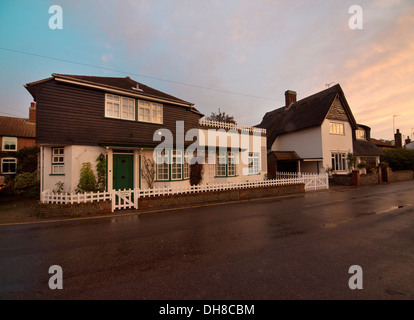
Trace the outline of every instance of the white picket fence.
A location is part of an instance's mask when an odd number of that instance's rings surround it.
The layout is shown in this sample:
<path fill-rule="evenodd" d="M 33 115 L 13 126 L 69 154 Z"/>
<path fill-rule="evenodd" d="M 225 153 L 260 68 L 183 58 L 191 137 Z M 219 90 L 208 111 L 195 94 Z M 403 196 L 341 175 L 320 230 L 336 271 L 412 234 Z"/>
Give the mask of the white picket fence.
<path fill-rule="evenodd" d="M 41 203 L 62 204 L 75 204 L 92 202 L 97 201 L 103 201 L 112 200 L 112 192 L 91 192 L 75 194 L 63 193 L 55 193 L 51 191 L 47 190 L 41 193 Z"/>
<path fill-rule="evenodd" d="M 310 173 L 301 173 L 281 172 L 276 172 L 276 179 L 300 179 L 305 185 L 305 191 L 314 191 L 318 190 L 329 189 L 329 177 L 327 173 L 320 174 Z"/>
<path fill-rule="evenodd" d="M 220 128 L 232 130 L 238 130 L 245 131 L 254 132 L 262 134 L 266 134 L 266 129 L 247 126 L 229 123 L 203 119 L 199 119 L 199 124 L 200 126 L 216 128 Z"/>
<path fill-rule="evenodd" d="M 237 183 L 230 182 L 226 183 L 197 185 L 193 186 L 173 187 L 161 187 L 149 189 L 134 189 L 114 190 L 110 192 L 74 194 L 59 194 L 48 191 L 43 191 L 41 195 L 41 202 L 46 203 L 67 204 L 82 203 L 98 201 L 104 201 L 108 200 L 112 201 L 112 212 L 118 209 L 128 209 L 133 208 L 138 209 L 138 199 L 140 198 L 181 194 L 187 194 L 204 192 L 229 190 L 288 185 L 305 183 L 305 191 L 329 189 L 328 174 L 322 174 L 286 173 L 278 173 L 277 179 L 271 180 L 267 180 L 249 181 Z"/>

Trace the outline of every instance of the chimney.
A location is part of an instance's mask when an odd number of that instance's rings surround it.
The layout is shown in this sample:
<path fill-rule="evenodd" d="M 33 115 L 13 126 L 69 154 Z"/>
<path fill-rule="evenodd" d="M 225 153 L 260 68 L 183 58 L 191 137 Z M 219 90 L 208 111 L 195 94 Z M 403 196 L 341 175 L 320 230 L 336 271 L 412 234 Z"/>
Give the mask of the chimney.
<path fill-rule="evenodd" d="M 29 122 L 34 123 L 36 123 L 36 104 L 35 102 L 31 102 L 31 104 L 29 110 Z"/>
<path fill-rule="evenodd" d="M 297 100 L 297 93 L 295 91 L 289 90 L 285 92 L 285 104 L 286 108 L 290 107 L 291 104 L 296 102 Z"/>
<path fill-rule="evenodd" d="M 397 129 L 395 135 L 394 134 L 394 139 L 395 143 L 394 143 L 396 148 L 402 148 L 402 136 L 399 130 L 400 129 Z"/>

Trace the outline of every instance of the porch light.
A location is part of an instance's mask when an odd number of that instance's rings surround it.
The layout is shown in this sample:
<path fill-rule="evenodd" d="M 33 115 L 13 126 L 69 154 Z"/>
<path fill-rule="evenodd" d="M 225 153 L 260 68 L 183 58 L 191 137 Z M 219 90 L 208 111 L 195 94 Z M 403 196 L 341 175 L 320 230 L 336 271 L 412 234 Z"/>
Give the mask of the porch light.
<path fill-rule="evenodd" d="M 102 153 L 99 155 L 99 161 L 103 161 L 105 157 Z"/>

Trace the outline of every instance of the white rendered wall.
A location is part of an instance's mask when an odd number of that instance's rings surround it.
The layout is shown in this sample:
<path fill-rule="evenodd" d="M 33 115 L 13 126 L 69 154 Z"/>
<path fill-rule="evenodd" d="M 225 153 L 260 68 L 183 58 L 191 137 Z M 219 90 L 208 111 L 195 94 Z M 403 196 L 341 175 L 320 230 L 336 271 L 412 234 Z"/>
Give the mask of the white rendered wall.
<path fill-rule="evenodd" d="M 306 129 L 291 133 L 278 136 L 272 146 L 270 151 L 295 151 L 301 159 L 309 159 L 322 158 L 323 153 L 322 150 L 322 138 L 321 127 L 314 127 L 312 128 Z"/>
<path fill-rule="evenodd" d="M 64 146 L 64 175 L 52 175 L 52 147 L 44 147 L 44 155 L 43 159 L 44 163 L 44 190 L 54 190 L 57 188 L 56 183 L 63 182 L 63 188 L 65 192 L 73 193 L 79 183 L 81 167 L 84 162 L 90 162 L 93 170 L 96 176 L 96 169 L 97 159 L 101 153 L 105 155 L 105 149 L 101 147 L 87 146 L 79 146 L 73 145 L 73 146 Z"/>
<path fill-rule="evenodd" d="M 325 119 L 321 127 L 322 129 L 323 158 L 323 168 L 331 168 L 332 166 L 331 153 L 345 153 L 347 154 L 353 151 L 352 128 L 349 122 Z M 330 122 L 339 123 L 344 123 L 344 135 L 340 135 L 330 134 L 330 130 L 329 125 Z M 340 172 L 336 173 L 348 173 L 347 169 L 346 171 Z"/>

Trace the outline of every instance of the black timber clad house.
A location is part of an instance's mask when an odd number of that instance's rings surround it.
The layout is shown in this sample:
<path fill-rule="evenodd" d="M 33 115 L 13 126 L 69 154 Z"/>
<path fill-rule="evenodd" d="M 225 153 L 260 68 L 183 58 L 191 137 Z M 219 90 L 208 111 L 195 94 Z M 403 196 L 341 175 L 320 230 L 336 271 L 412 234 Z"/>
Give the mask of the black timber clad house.
<path fill-rule="evenodd" d="M 136 146 L 155 146 L 159 143 L 153 141 L 154 131 L 159 128 L 166 128 L 175 134 L 177 118 L 185 122 L 185 130 L 198 127 L 198 121 L 203 115 L 190 103 L 174 97 L 137 82 L 128 77 L 122 78 L 65 75 L 53 74 L 51 78 L 27 84 L 26 88 L 33 97 L 37 107 L 37 129 L 36 144 L 89 145 L 94 146 L 112 144 L 118 144 Z M 110 94 L 134 98 L 136 105 L 138 99 L 157 102 L 163 104 L 162 123 L 139 122 L 135 112 L 135 121 L 111 118 L 105 116 L 105 94 Z"/>
<path fill-rule="evenodd" d="M 128 77 L 122 78 L 54 74 L 49 78 L 26 84 L 25 87 L 33 97 L 36 104 L 36 142 L 41 148 L 42 190 L 53 190 L 58 182 L 63 182 L 65 191 L 72 192 L 77 186 L 82 163 L 90 161 L 94 168 L 99 156 L 108 158 L 108 190 L 139 187 L 143 184 L 140 172 L 142 157 L 152 158 L 152 151 L 160 142 L 153 139 L 154 133 L 161 128 L 168 129 L 176 137 L 176 120 L 184 121 L 184 132 L 192 128 L 197 128 L 202 114 L 190 103 L 137 82 Z M 174 180 L 181 181 L 188 180 L 188 171 L 181 167 L 180 175 L 176 175 Z M 164 178 L 171 181 L 171 173 L 168 168 Z"/>

